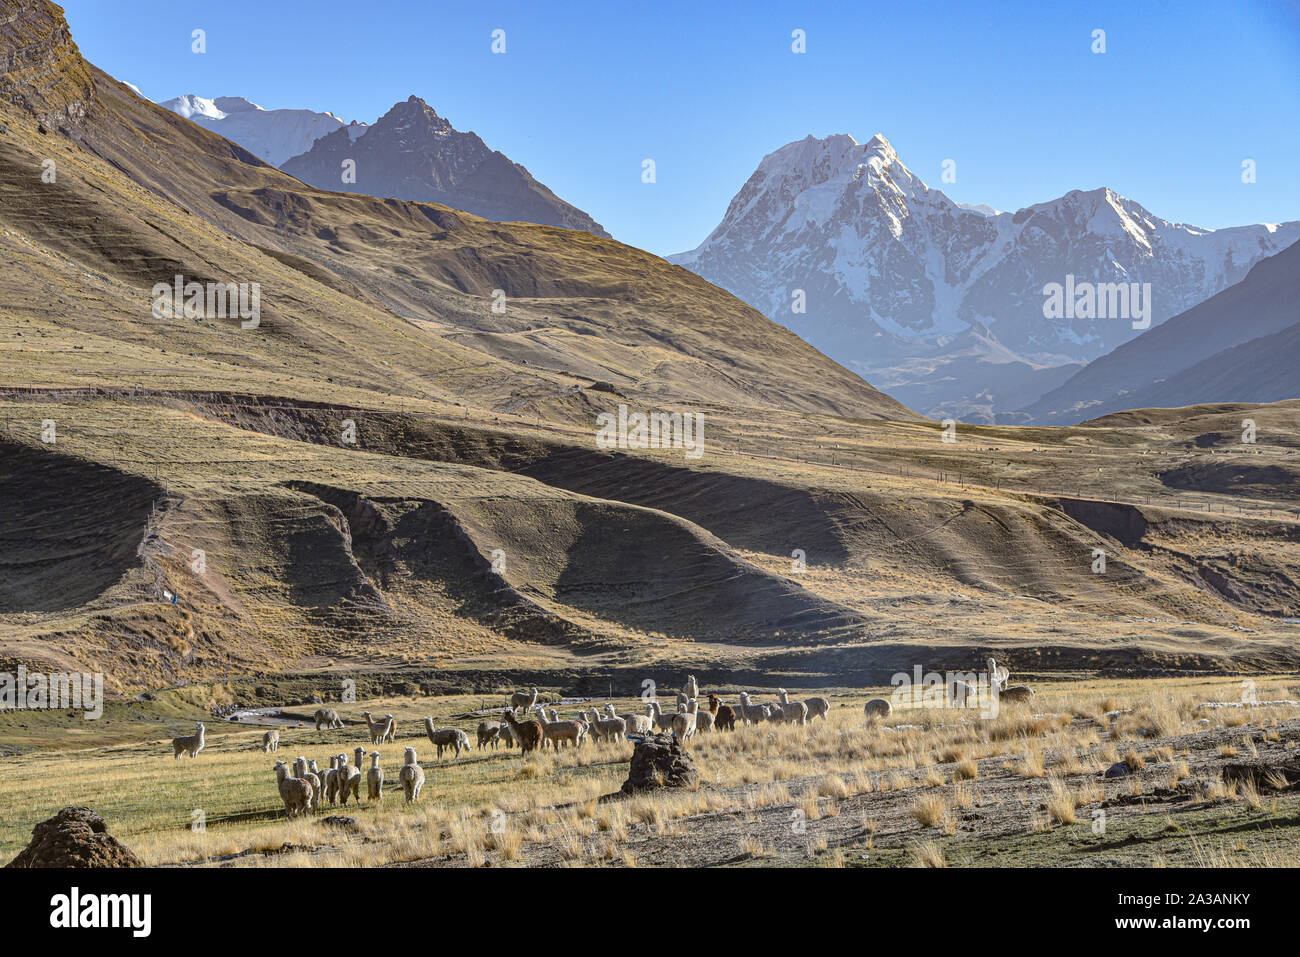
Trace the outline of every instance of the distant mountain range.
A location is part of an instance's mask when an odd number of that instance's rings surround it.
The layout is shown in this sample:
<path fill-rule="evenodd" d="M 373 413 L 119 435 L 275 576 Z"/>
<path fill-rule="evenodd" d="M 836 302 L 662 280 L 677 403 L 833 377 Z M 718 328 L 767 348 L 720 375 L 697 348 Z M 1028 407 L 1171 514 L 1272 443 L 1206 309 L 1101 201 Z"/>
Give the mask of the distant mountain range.
<path fill-rule="evenodd" d="M 237 143 L 269 163 L 318 188 L 346 192 L 359 192 L 378 197 L 440 203 L 493 220 L 530 222 L 583 230 L 607 239 L 609 234 L 589 215 L 566 202 L 533 177 L 525 167 L 488 148 L 475 133 L 458 131 L 415 95 L 397 104 L 375 124 L 345 123 L 331 113 L 299 109 L 266 110 L 242 97 L 203 98 L 190 94 L 163 102 L 159 105 Z M 345 162 L 350 160 L 355 179 L 345 178 Z"/>
<path fill-rule="evenodd" d="M 396 105 L 354 141 L 340 129 L 315 142 L 309 151 L 281 165 L 286 172 L 319 188 L 340 191 L 358 191 L 377 196 L 444 204 L 498 221 L 523 221 L 583 230 L 604 238 L 609 235 L 592 217 L 556 196 L 523 166 L 488 148 L 475 133 L 457 131 L 422 99 L 414 96 Z M 341 182 L 342 164 L 350 159 L 356 162 L 356 184 Z"/>
<path fill-rule="evenodd" d="M 252 153 L 277 166 L 310 148 L 318 138 L 343 129 L 354 139 L 366 130 L 366 125 L 354 122 L 349 126 L 331 113 L 322 113 L 304 109 L 286 109 L 266 110 L 243 97 L 221 97 L 207 99 L 193 95 L 185 95 L 158 104 L 241 145 Z"/>
<path fill-rule="evenodd" d="M 1257 263 L 1241 281 L 1141 335 L 1080 370 L 1064 384 L 1002 421 L 1047 424 L 1068 424 L 1122 410 L 1155 407 L 1176 407 L 1211 402 L 1270 402 L 1300 396 L 1300 242 Z"/>
<path fill-rule="evenodd" d="M 1047 284 L 1150 284 L 1150 326 L 1155 326 L 1242 279 L 1253 264 L 1300 240 L 1300 222 L 1209 230 L 1165 221 L 1107 188 L 1080 191 L 1012 213 L 956 203 L 912 174 L 882 135 L 861 145 L 848 135 L 797 140 L 766 156 L 731 202 L 721 223 L 696 250 L 668 257 L 743 298 L 832 357 L 925 412 L 988 421 L 1039 388 L 1051 391 L 1076 371 L 1068 366 L 1093 360 L 1141 334 L 1130 318 L 1044 317 Z"/>

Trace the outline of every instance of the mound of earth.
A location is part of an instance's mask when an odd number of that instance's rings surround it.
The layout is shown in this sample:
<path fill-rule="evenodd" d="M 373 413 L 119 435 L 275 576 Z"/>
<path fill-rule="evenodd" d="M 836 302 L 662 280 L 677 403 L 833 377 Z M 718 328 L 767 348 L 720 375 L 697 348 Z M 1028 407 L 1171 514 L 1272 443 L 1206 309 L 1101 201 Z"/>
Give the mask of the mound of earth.
<path fill-rule="evenodd" d="M 663 733 L 648 736 L 636 744 L 630 763 L 629 774 L 621 789 L 623 794 L 633 794 L 668 787 L 694 789 L 698 787 L 699 777 L 689 752 L 678 743 L 672 735 Z"/>
<path fill-rule="evenodd" d="M 31 843 L 6 866 L 10 868 L 131 868 L 144 866 L 136 854 L 107 832 L 107 824 L 101 816 L 88 807 L 65 807 L 53 817 L 36 825 Z"/>

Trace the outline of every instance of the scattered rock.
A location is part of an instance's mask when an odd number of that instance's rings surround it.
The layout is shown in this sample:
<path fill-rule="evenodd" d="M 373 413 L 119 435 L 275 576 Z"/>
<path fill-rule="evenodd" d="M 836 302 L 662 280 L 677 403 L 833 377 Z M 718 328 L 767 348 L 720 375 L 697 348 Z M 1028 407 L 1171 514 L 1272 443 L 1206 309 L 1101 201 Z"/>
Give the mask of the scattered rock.
<path fill-rule="evenodd" d="M 65 807 L 53 817 L 34 826 L 32 842 L 6 866 L 12 868 L 123 868 L 144 866 L 132 851 L 107 832 L 107 824 L 101 816 L 88 807 Z"/>
<path fill-rule="evenodd" d="M 629 776 L 620 789 L 625 794 L 632 794 L 666 787 L 696 789 L 699 783 L 699 777 L 689 753 L 669 733 L 650 734 L 636 745 L 630 763 Z"/>
<path fill-rule="evenodd" d="M 1120 761 L 1111 765 L 1104 773 L 1104 778 L 1115 778 L 1127 776 L 1132 773 L 1132 770 L 1126 761 Z"/>
<path fill-rule="evenodd" d="M 355 830 L 357 827 L 357 820 L 354 816 L 340 815 L 330 815 L 320 820 L 320 824 L 324 826 L 329 826 L 349 830 Z"/>

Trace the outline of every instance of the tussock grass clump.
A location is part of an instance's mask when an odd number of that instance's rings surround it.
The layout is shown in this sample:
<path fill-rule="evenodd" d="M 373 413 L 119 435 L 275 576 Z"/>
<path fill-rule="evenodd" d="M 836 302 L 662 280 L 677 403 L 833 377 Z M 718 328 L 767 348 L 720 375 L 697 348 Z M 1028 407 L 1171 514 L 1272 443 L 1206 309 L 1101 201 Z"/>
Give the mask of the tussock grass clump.
<path fill-rule="evenodd" d="M 932 841 L 921 841 L 913 844 L 909 853 L 910 862 L 912 867 L 923 868 L 947 868 L 947 863 L 940 845 Z"/>
<path fill-rule="evenodd" d="M 1064 782 L 1059 779 L 1055 779 L 1050 782 L 1051 794 L 1047 802 L 1047 810 L 1050 817 L 1055 821 L 1061 824 L 1074 824 L 1077 820 L 1076 812 L 1077 804 L 1077 799 Z"/>
<path fill-rule="evenodd" d="M 947 811 L 947 803 L 941 794 L 932 793 L 918 797 L 911 807 L 911 815 L 923 826 L 927 827 L 938 826 L 943 820 Z"/>

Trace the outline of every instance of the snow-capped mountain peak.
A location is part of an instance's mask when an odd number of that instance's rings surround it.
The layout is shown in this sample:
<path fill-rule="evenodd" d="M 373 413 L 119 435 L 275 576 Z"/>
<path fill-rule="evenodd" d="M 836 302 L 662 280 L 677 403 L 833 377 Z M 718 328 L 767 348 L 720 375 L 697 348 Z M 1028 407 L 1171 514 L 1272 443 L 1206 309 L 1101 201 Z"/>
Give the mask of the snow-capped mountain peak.
<path fill-rule="evenodd" d="M 1212 230 L 1168 222 L 1107 187 L 1081 190 L 1012 213 L 954 203 L 942 190 L 931 188 L 901 161 L 891 143 L 880 133 L 861 145 L 847 133 L 796 140 L 767 155 L 730 203 L 722 221 L 696 250 L 668 257 L 743 298 L 840 361 L 863 371 L 878 364 L 882 342 L 905 357 L 932 351 L 936 342 L 983 323 L 1007 347 L 1022 354 L 1087 361 L 1135 336 L 1131 322 L 1106 319 L 1045 319 L 1042 288 L 1072 276 L 1091 283 L 1151 283 L 1153 325 L 1239 281 L 1253 263 L 1300 239 L 1300 223 Z"/>
<path fill-rule="evenodd" d="M 698 248 L 669 258 L 741 297 L 837 360 L 882 382 L 913 360 L 926 361 L 970 329 L 986 328 L 1009 354 L 1047 365 L 1093 360 L 1141 332 L 1127 316 L 1045 318 L 1043 289 L 1050 284 L 1066 284 L 1068 275 L 1085 284 L 1150 284 L 1149 319 L 1154 326 L 1240 280 L 1254 263 L 1300 240 L 1300 222 L 1212 230 L 1164 221 L 1135 202 L 1106 187 L 1071 191 L 1056 199 L 1011 212 L 954 203 L 942 190 L 930 187 L 901 161 L 891 143 L 881 134 L 861 144 L 847 134 L 797 139 L 766 156 L 730 203 L 721 222 Z"/>
<path fill-rule="evenodd" d="M 344 127 L 343 121 L 331 113 L 289 109 L 268 110 L 243 97 L 224 96 L 208 99 L 190 93 L 161 103 L 163 107 L 236 142 L 274 165 L 280 165 L 290 158 L 308 150 L 317 139 Z"/>

